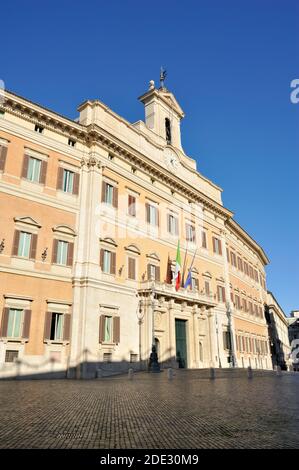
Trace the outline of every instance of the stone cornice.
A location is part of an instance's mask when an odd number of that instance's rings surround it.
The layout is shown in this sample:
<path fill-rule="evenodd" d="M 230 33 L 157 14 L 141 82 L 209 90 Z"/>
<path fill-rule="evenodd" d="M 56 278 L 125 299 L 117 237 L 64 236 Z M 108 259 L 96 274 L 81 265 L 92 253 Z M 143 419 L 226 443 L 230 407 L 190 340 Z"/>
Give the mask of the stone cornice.
<path fill-rule="evenodd" d="M 226 221 L 227 228 L 228 227 L 234 232 L 238 235 L 259 255 L 260 259 L 264 265 L 265 265 L 269 264 L 269 260 L 266 254 L 262 248 L 234 219 L 230 218 Z"/>

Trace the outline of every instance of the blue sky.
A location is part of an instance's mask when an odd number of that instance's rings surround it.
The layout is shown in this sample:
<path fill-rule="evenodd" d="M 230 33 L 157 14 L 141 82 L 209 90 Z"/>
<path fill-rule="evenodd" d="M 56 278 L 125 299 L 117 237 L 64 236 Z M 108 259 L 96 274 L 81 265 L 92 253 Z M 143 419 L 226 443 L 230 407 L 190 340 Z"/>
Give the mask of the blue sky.
<path fill-rule="evenodd" d="M 2 39 L 0 76 L 8 89 L 72 118 L 77 117 L 76 107 L 86 98 L 99 98 L 118 113 L 133 122 L 143 117 L 143 106 L 135 99 L 146 90 L 150 79 L 158 81 L 160 65 L 167 67 L 168 75 L 166 85 L 175 95 L 186 113 L 182 128 L 183 145 L 186 153 L 198 161 L 198 170 L 223 188 L 224 205 L 235 212 L 236 220 L 263 246 L 271 261 L 267 271 L 268 286 L 286 312 L 299 307 L 299 271 L 298 266 L 299 240 L 298 196 L 299 164 L 299 102 L 296 106 L 290 102 L 290 81 L 299 77 L 299 0 L 164 0 L 56 1 L 12 1 L 1 4 L 1 35 Z"/>

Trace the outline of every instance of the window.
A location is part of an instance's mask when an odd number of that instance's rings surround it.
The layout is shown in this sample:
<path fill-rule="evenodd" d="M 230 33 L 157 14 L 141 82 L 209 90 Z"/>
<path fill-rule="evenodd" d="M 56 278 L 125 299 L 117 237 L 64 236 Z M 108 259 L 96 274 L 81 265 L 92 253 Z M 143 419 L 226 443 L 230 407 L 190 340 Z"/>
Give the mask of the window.
<path fill-rule="evenodd" d="M 254 312 L 257 317 L 258 315 L 258 305 L 256 304 L 254 304 Z"/>
<path fill-rule="evenodd" d="M 254 271 L 254 278 L 257 283 L 259 279 L 258 272 L 255 268 Z"/>
<path fill-rule="evenodd" d="M 148 264 L 147 268 L 148 280 L 154 280 L 159 282 L 160 280 L 160 267 L 152 264 Z"/>
<path fill-rule="evenodd" d="M 235 253 L 231 251 L 230 253 L 231 257 L 231 262 L 232 266 L 237 267 L 236 255 Z"/>
<path fill-rule="evenodd" d="M 138 362 L 138 354 L 132 353 L 130 353 L 130 363 L 134 363 Z"/>
<path fill-rule="evenodd" d="M 192 276 L 191 279 L 191 290 L 198 290 L 199 288 L 199 283 L 198 279 Z"/>
<path fill-rule="evenodd" d="M 263 311 L 261 306 L 259 306 L 259 315 L 262 319 L 263 317 Z"/>
<path fill-rule="evenodd" d="M 68 145 L 72 147 L 75 147 L 76 141 L 72 139 L 69 138 L 68 141 Z"/>
<path fill-rule="evenodd" d="M 73 259 L 74 243 L 61 240 L 54 239 L 53 241 L 52 262 L 52 263 L 64 266 L 72 266 L 73 264 Z"/>
<path fill-rule="evenodd" d="M 168 214 L 168 232 L 172 235 L 178 236 L 178 218 L 172 214 Z"/>
<path fill-rule="evenodd" d="M 202 231 L 202 248 L 207 248 L 207 235 L 205 231 Z"/>
<path fill-rule="evenodd" d="M 110 316 L 105 316 L 105 326 L 104 333 L 105 331 L 104 337 L 104 341 L 107 342 L 112 342 L 112 317 Z"/>
<path fill-rule="evenodd" d="M 114 156 L 110 154 L 108 156 L 108 160 L 113 161 L 114 160 Z"/>
<path fill-rule="evenodd" d="M 215 254 L 222 255 L 222 251 L 221 240 L 215 237 L 213 237 L 213 250 Z"/>
<path fill-rule="evenodd" d="M 31 157 L 29 157 L 27 175 L 27 179 L 33 182 L 39 182 L 40 178 L 41 162 L 41 161 L 35 158 Z"/>
<path fill-rule="evenodd" d="M 230 259 L 229 250 L 227 247 L 226 249 L 227 261 L 230 262 Z"/>
<path fill-rule="evenodd" d="M 100 256 L 100 263 L 101 269 L 103 273 L 112 274 L 116 274 L 116 255 L 115 253 L 105 249 L 101 249 Z"/>
<path fill-rule="evenodd" d="M 53 312 L 52 315 L 51 323 L 50 336 L 50 340 L 57 341 L 62 341 L 63 339 L 63 325 L 64 315 L 61 313 L 57 313 Z"/>
<path fill-rule="evenodd" d="M 115 186 L 107 182 L 103 182 L 102 187 L 102 202 L 103 202 L 112 206 L 116 208 L 118 207 L 118 188 Z"/>
<path fill-rule="evenodd" d="M 186 239 L 188 242 L 195 243 L 196 239 L 195 234 L 195 227 L 192 225 L 188 223 L 186 223 Z"/>
<path fill-rule="evenodd" d="M 243 298 L 242 301 L 242 307 L 244 312 L 245 312 L 249 311 L 247 309 L 247 303 L 246 299 Z"/>
<path fill-rule="evenodd" d="M 130 194 L 128 196 L 128 214 L 133 217 L 136 217 L 136 197 Z"/>
<path fill-rule="evenodd" d="M 136 259 L 131 257 L 128 257 L 128 278 L 134 280 L 136 280 Z"/>
<path fill-rule="evenodd" d="M 169 118 L 165 118 L 165 132 L 167 144 L 171 144 L 171 125 L 170 120 Z"/>
<path fill-rule="evenodd" d="M 0 171 L 4 171 L 6 161 L 7 151 L 7 146 L 3 145 L 0 142 Z"/>
<path fill-rule="evenodd" d="M 6 364 L 7 362 L 11 363 L 15 362 L 15 361 L 18 357 L 19 351 L 15 350 L 6 350 L 5 355 L 5 360 Z"/>
<path fill-rule="evenodd" d="M 56 263 L 60 265 L 67 265 L 68 253 L 68 247 L 69 243 L 68 242 L 59 240 L 57 246 L 57 256 Z"/>
<path fill-rule="evenodd" d="M 147 223 L 153 226 L 158 226 L 159 224 L 159 215 L 158 208 L 155 206 L 148 203 L 146 203 L 146 219 Z"/>
<path fill-rule="evenodd" d="M 252 302 L 249 301 L 248 303 L 249 311 L 250 314 L 253 314 L 253 306 Z"/>
<path fill-rule="evenodd" d="M 210 295 L 210 285 L 209 281 L 205 281 L 205 291 L 206 295 Z"/>
<path fill-rule="evenodd" d="M 240 297 L 237 295 L 235 295 L 235 303 L 236 309 L 240 310 L 241 306 Z"/>
<path fill-rule="evenodd" d="M 244 271 L 247 276 L 249 275 L 249 272 L 248 263 L 244 261 Z"/>
<path fill-rule="evenodd" d="M 43 133 L 44 129 L 43 127 L 37 124 L 35 126 L 35 132 L 42 133 Z"/>
<path fill-rule="evenodd" d="M 254 279 L 253 270 L 253 268 L 250 264 L 249 267 L 249 276 L 253 279 Z"/>
<path fill-rule="evenodd" d="M 69 193 L 73 193 L 74 175 L 74 174 L 72 171 L 64 169 L 63 172 L 63 186 L 62 188 L 64 192 Z"/>
<path fill-rule="evenodd" d="M 243 272 L 243 262 L 241 258 L 242 257 L 238 257 L 237 259 L 238 269 Z"/>
<path fill-rule="evenodd" d="M 217 292 L 218 302 L 225 302 L 225 288 L 222 286 L 217 286 Z"/>
<path fill-rule="evenodd" d="M 112 362 L 112 353 L 104 353 L 103 356 L 103 362 L 108 363 Z"/>
<path fill-rule="evenodd" d="M 23 314 L 23 310 L 17 309 L 9 309 L 8 322 L 7 331 L 7 335 L 5 335 L 9 338 L 21 338 L 22 328 Z"/>
<path fill-rule="evenodd" d="M 31 233 L 23 232 L 19 232 L 19 239 L 18 252 L 18 256 L 23 257 L 29 258 L 30 254 L 31 240 L 32 235 Z"/>

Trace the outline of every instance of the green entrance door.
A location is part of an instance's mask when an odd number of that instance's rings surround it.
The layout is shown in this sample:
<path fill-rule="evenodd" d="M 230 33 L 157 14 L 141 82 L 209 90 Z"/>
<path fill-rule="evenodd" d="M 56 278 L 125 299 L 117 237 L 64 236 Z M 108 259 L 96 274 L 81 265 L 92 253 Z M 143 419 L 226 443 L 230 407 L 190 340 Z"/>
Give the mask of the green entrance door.
<path fill-rule="evenodd" d="M 180 368 L 186 368 L 187 366 L 187 353 L 186 332 L 186 322 L 185 320 L 175 319 L 175 323 L 176 345 L 176 359 L 178 362 Z"/>

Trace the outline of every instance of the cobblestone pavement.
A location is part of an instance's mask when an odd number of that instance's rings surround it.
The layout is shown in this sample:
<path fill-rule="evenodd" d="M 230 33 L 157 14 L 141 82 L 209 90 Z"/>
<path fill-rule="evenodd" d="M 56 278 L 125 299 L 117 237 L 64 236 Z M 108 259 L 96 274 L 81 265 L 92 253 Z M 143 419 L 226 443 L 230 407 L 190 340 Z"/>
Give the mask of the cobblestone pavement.
<path fill-rule="evenodd" d="M 55 380 L 45 381 L 0 381 L 0 448 L 163 448 L 299 448 L 299 375 L 284 374 L 280 377 L 273 374 L 263 374 L 248 380 L 244 371 L 234 374 L 225 374 L 213 381 L 197 371 L 176 371 L 175 377 L 169 382 L 166 371 L 160 374 L 138 373 L 131 381 L 125 376 L 89 381 Z"/>

